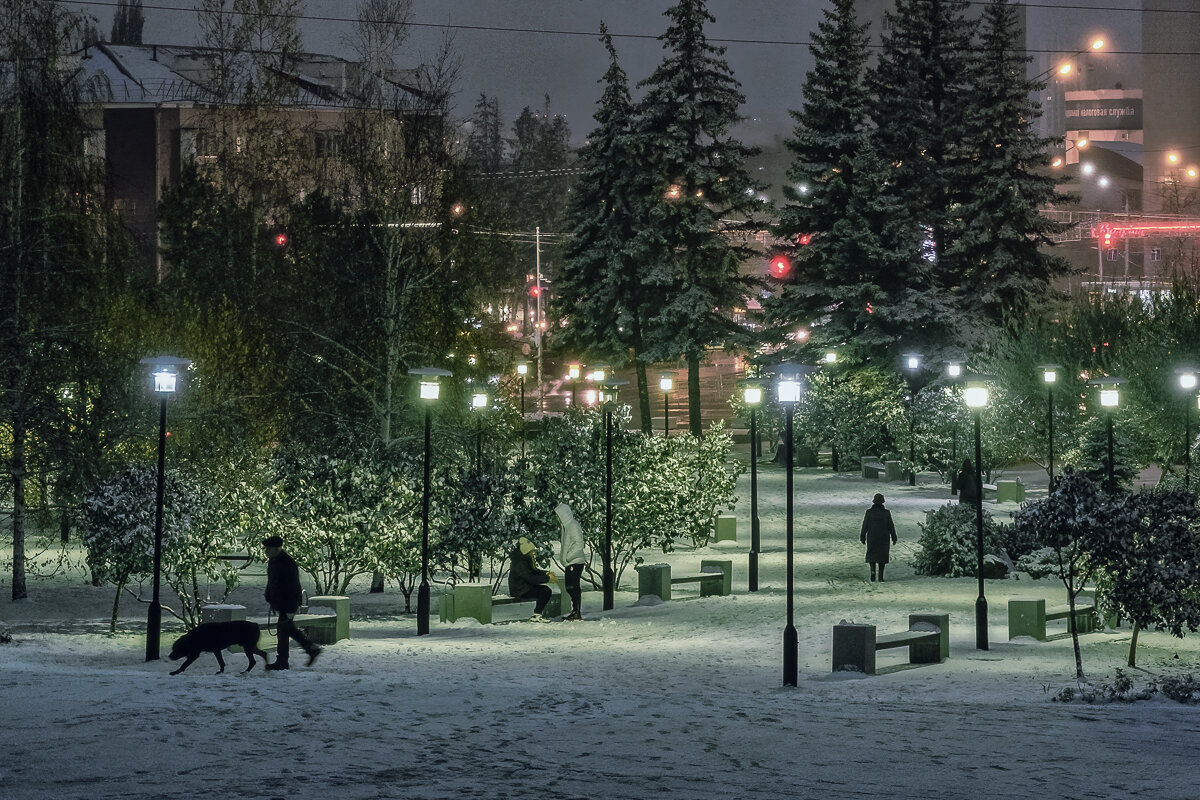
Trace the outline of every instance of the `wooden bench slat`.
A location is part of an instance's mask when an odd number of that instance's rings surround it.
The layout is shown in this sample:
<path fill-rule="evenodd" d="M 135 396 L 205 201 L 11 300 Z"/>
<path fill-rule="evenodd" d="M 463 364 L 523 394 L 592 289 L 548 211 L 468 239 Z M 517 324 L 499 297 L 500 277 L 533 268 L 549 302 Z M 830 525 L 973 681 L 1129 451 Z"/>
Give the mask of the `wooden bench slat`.
<path fill-rule="evenodd" d="M 708 572 L 689 575 L 675 576 L 671 577 L 671 584 L 693 582 L 699 582 L 710 579 L 723 581 L 724 575 L 720 572 Z"/>
<path fill-rule="evenodd" d="M 941 636 L 940 631 L 908 631 L 899 633 L 876 636 L 876 650 L 909 645 L 926 641 L 937 641 Z"/>

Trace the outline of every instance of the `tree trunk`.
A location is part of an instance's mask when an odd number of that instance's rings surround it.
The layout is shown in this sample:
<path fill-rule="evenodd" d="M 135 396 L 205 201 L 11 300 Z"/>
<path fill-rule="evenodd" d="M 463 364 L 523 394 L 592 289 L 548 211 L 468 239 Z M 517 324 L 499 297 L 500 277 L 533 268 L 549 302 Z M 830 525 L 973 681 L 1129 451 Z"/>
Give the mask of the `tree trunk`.
<path fill-rule="evenodd" d="M 117 583 L 115 596 L 110 619 L 110 633 L 114 635 L 118 618 L 119 604 L 125 585 L 125 580 L 119 580 Z"/>
<path fill-rule="evenodd" d="M 1084 676 L 1078 632 L 1075 619 L 1076 603 L 1076 590 L 1069 584 L 1068 589 L 1068 603 L 1069 607 L 1068 626 L 1071 635 L 1076 668 L 1076 680 L 1084 680 Z M 1072 568 L 1068 573 L 1073 585 L 1074 573 Z"/>
<path fill-rule="evenodd" d="M 703 435 L 700 400 L 700 356 L 695 354 L 689 354 L 687 358 L 688 374 L 689 432 L 698 439 Z"/>
<path fill-rule="evenodd" d="M 1140 625 L 1134 623 L 1132 631 L 1130 646 L 1127 663 L 1130 668 L 1136 668 L 1136 650 L 1138 641 L 1138 637 L 1140 629 Z"/>
<path fill-rule="evenodd" d="M 23 419 L 14 414 L 12 421 L 12 454 L 10 464 L 10 474 L 13 490 L 13 503 L 12 526 L 13 548 L 12 585 L 11 600 L 27 599 L 24 516 L 25 515 L 25 480 L 26 470 L 25 447 L 26 430 Z"/>
<path fill-rule="evenodd" d="M 648 435 L 652 434 L 652 414 L 646 368 L 645 362 L 637 358 L 635 351 L 635 367 L 638 393 L 639 411 L 641 422 L 641 431 Z"/>

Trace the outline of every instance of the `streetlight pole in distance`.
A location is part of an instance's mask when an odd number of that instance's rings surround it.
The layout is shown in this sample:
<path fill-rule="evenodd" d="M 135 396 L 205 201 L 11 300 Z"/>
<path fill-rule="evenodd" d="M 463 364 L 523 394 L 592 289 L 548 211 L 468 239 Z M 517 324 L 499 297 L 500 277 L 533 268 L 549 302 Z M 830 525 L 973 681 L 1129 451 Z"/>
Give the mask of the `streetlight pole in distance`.
<path fill-rule="evenodd" d="M 794 524 L 793 520 L 794 504 L 794 479 L 793 472 L 794 462 L 793 421 L 795 406 L 800 397 L 800 382 L 797 370 L 781 365 L 777 383 L 777 399 L 785 410 L 786 494 L 786 527 L 787 549 L 786 567 L 787 575 L 787 620 L 783 637 L 783 685 L 794 687 L 798 685 L 798 636 L 794 621 Z"/>
<path fill-rule="evenodd" d="M 422 575 L 418 590 L 417 635 L 425 635 L 429 633 L 431 597 L 428 577 L 429 567 L 429 519 L 431 484 L 431 419 L 432 403 L 439 399 L 440 391 L 439 377 L 451 377 L 451 371 L 433 367 L 409 369 L 409 375 L 418 375 L 419 397 L 425 404 L 424 425 L 424 464 L 422 506 L 422 529 L 421 552 Z"/>
<path fill-rule="evenodd" d="M 750 410 L 750 432 L 751 496 L 751 546 L 748 558 L 748 587 L 751 592 L 757 591 L 759 582 L 759 557 L 761 546 L 758 510 L 757 461 L 758 437 L 756 423 L 756 413 L 762 399 L 762 387 L 756 382 L 747 382 L 743 388 L 743 400 Z"/>
<path fill-rule="evenodd" d="M 603 412 L 606 454 L 605 459 L 605 530 L 604 547 L 602 555 L 603 571 L 602 577 L 603 599 L 603 610 L 613 610 L 615 603 L 615 574 L 612 563 L 612 487 L 613 483 L 612 472 L 612 415 L 617 403 L 619 387 L 629 382 L 624 380 L 608 379 L 602 386 L 600 399 L 603 406 Z"/>
<path fill-rule="evenodd" d="M 984 585 L 984 528 L 983 524 L 980 414 L 982 408 L 987 405 L 989 398 L 988 387 L 980 375 L 969 382 L 964 392 L 964 400 L 967 406 L 972 409 L 974 418 L 975 468 L 975 488 L 978 597 L 976 603 L 976 629 L 977 649 L 988 650 L 988 609 Z"/>
<path fill-rule="evenodd" d="M 1113 415 L 1120 402 L 1120 392 L 1119 387 L 1125 382 L 1123 378 L 1109 376 L 1091 381 L 1093 385 L 1098 387 L 1101 407 L 1106 410 L 1107 454 L 1107 474 L 1105 491 L 1111 493 L 1115 491 L 1116 487 L 1114 464 L 1114 450 Z"/>
<path fill-rule="evenodd" d="M 1197 385 L 1197 370 L 1192 367 L 1180 367 L 1176 371 L 1179 388 L 1184 392 L 1184 400 L 1183 409 L 1185 426 L 1184 443 L 1185 487 L 1190 492 L 1191 450 L 1191 430 L 1190 426 L 1191 408 L 1191 395 L 1195 392 Z"/>
<path fill-rule="evenodd" d="M 1041 366 L 1043 373 L 1043 380 L 1047 388 L 1048 409 L 1047 413 L 1048 429 L 1048 457 L 1049 491 L 1054 491 L 1054 464 L 1053 389 L 1062 368 L 1056 364 L 1046 364 Z"/>
<path fill-rule="evenodd" d="M 520 413 L 521 419 L 520 428 L 521 450 L 521 464 L 524 465 L 526 454 L 526 429 L 525 406 L 525 382 L 528 371 L 528 361 L 524 359 L 520 359 L 516 364 L 516 371 L 519 377 L 520 387 Z"/>
<path fill-rule="evenodd" d="M 576 384 L 581 373 L 581 365 L 575 361 L 568 364 L 567 376 L 571 384 L 571 406 L 576 405 Z"/>
<path fill-rule="evenodd" d="M 153 550 L 152 600 L 148 609 L 145 661 L 160 659 L 161 622 L 162 610 L 160 599 L 165 473 L 165 448 L 167 433 L 167 402 L 177 391 L 179 374 L 191 365 L 191 360 L 170 356 L 143 358 L 139 363 L 151 369 L 151 388 L 160 400 L 154 542 Z"/>
<path fill-rule="evenodd" d="M 950 462 L 952 466 L 951 477 L 951 496 L 957 496 L 959 491 L 957 480 L 958 471 L 957 448 L 959 430 L 956 420 L 952 427 L 952 453 Z M 962 362 L 955 360 L 947 361 L 946 375 L 951 382 L 956 383 L 961 380 L 963 373 Z"/>
<path fill-rule="evenodd" d="M 489 401 L 489 397 L 486 391 L 479 390 L 472 393 L 471 398 L 471 407 L 473 412 L 477 412 L 479 415 L 477 426 L 476 468 L 482 472 L 483 413 L 488 407 Z"/>
<path fill-rule="evenodd" d="M 664 396 L 664 437 L 669 436 L 669 394 L 673 389 L 673 373 L 669 372 L 661 372 L 659 380 L 659 387 Z"/>
<path fill-rule="evenodd" d="M 916 486 L 915 443 L 915 412 L 916 378 L 922 365 L 922 355 L 914 352 L 902 355 L 905 370 L 908 376 L 909 398 L 909 462 L 910 466 L 909 475 L 909 486 Z"/>

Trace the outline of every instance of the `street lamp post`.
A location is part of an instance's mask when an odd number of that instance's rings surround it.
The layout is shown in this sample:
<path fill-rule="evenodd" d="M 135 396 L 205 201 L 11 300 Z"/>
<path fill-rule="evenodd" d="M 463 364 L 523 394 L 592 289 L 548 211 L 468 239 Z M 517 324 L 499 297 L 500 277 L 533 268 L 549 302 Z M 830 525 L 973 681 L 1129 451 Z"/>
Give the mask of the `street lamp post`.
<path fill-rule="evenodd" d="M 952 467 L 951 474 L 951 496 L 958 496 L 959 489 L 957 478 L 958 474 L 957 447 L 959 428 L 956 418 L 952 425 L 952 450 L 950 463 Z M 951 381 L 956 383 L 961 380 L 963 373 L 963 367 L 961 361 L 947 361 L 947 376 Z"/>
<path fill-rule="evenodd" d="M 783 685 L 794 687 L 798 685 L 798 637 L 794 622 L 794 528 L 793 515 L 794 507 L 793 484 L 794 451 L 793 440 L 793 421 L 795 406 L 800 397 L 800 383 L 798 375 L 793 371 L 780 370 L 777 386 L 777 399 L 785 409 L 786 489 L 786 526 L 787 548 L 786 564 L 787 576 L 787 620 L 783 637 Z"/>
<path fill-rule="evenodd" d="M 1195 390 L 1197 386 L 1197 373 L 1195 369 L 1190 367 L 1176 369 L 1179 387 L 1185 392 L 1185 398 L 1183 408 L 1185 425 L 1184 446 L 1185 488 L 1190 492 L 1191 440 L 1191 430 L 1190 426 L 1191 408 L 1190 396 Z"/>
<path fill-rule="evenodd" d="M 617 400 L 619 387 L 629 382 L 623 380 L 609 379 L 602 386 L 601 400 L 603 407 L 606 456 L 605 457 L 605 536 L 602 556 L 603 570 L 602 580 L 603 586 L 603 610 L 613 610 L 615 603 L 615 574 L 612 562 L 612 487 L 613 483 L 612 454 L 612 431 L 613 425 L 612 416 Z"/>
<path fill-rule="evenodd" d="M 165 473 L 165 448 L 167 432 L 167 400 L 176 393 L 179 373 L 191 364 L 190 360 L 169 356 L 161 356 L 156 358 L 145 358 L 139 362 L 151 369 L 152 388 L 160 401 L 154 543 L 153 551 L 152 599 L 148 610 L 145 661 L 160 659 L 161 617 L 160 593 L 162 550 Z"/>
<path fill-rule="evenodd" d="M 983 521 L 980 416 L 981 410 L 988 402 L 988 390 L 986 384 L 981 381 L 970 382 L 964 392 L 964 399 L 968 407 L 973 410 L 974 422 L 975 468 L 975 494 L 978 595 L 976 603 L 976 631 L 977 649 L 988 650 L 988 607 L 985 595 L 983 562 L 984 564 L 984 530 Z"/>
<path fill-rule="evenodd" d="M 669 436 L 669 394 L 673 389 L 673 373 L 669 372 L 660 373 L 659 383 L 659 387 L 664 396 L 664 437 Z"/>
<path fill-rule="evenodd" d="M 1106 410 L 1107 446 L 1107 474 L 1105 490 L 1110 493 L 1115 492 L 1116 486 L 1114 464 L 1114 448 L 1113 415 L 1120 402 L 1119 386 L 1124 383 L 1124 379 L 1116 377 L 1104 377 L 1091 382 L 1099 388 L 1099 397 L 1101 406 Z"/>
<path fill-rule="evenodd" d="M 409 369 L 409 374 L 419 376 L 419 398 L 425 402 L 424 427 L 424 467 L 422 505 L 421 580 L 418 590 L 417 635 L 429 634 L 430 611 L 429 558 L 429 520 L 431 485 L 431 414 L 433 402 L 439 398 L 440 390 L 439 377 L 449 377 L 452 373 L 448 370 L 432 367 Z"/>
<path fill-rule="evenodd" d="M 472 393 L 471 398 L 471 406 L 472 410 L 479 413 L 479 418 L 477 423 L 476 450 L 476 467 L 479 472 L 482 472 L 482 453 L 483 431 L 484 420 L 483 419 L 483 412 L 487 409 L 489 401 L 489 397 L 486 391 L 479 390 Z"/>
<path fill-rule="evenodd" d="M 529 366 L 527 360 L 521 358 L 516 365 L 516 370 L 519 377 L 520 387 L 520 410 L 521 420 L 520 429 L 521 451 L 521 463 L 524 464 L 526 455 L 526 430 L 525 407 L 525 381 Z"/>
<path fill-rule="evenodd" d="M 1054 491 L 1054 464 L 1053 389 L 1061 368 L 1058 364 L 1047 364 L 1042 366 L 1044 382 L 1047 388 L 1048 410 L 1047 414 L 1048 428 L 1048 460 L 1049 490 Z"/>
<path fill-rule="evenodd" d="M 758 510 L 757 458 L 758 440 L 756 421 L 756 411 L 762 399 L 762 387 L 756 383 L 748 383 L 743 390 L 743 400 L 750 410 L 750 463 L 751 485 L 751 546 L 749 556 L 748 585 L 749 591 L 757 591 L 759 582 L 760 524 Z"/>
<path fill-rule="evenodd" d="M 918 353 L 907 353 L 902 356 L 904 360 L 904 365 L 908 375 L 909 393 L 909 433 L 910 457 L 909 486 L 916 486 L 915 451 L 915 410 L 916 378 L 921 366 L 922 356 Z"/>

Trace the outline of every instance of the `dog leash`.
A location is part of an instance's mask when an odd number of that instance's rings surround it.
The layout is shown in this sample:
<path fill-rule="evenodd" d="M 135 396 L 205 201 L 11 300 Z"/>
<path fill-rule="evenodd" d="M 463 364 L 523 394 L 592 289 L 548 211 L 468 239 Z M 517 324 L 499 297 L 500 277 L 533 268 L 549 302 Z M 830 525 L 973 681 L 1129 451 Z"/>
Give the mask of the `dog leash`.
<path fill-rule="evenodd" d="M 273 609 L 269 608 L 268 611 L 266 628 L 269 635 L 276 635 L 276 630 L 272 630 L 272 621 L 271 623 Z"/>

